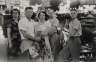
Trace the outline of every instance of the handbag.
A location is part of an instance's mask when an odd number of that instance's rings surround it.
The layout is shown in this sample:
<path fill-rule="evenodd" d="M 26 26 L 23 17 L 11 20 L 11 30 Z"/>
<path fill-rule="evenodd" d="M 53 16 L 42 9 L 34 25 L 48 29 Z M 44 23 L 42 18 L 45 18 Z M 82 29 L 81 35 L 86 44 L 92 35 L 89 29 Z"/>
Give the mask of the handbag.
<path fill-rule="evenodd" d="M 39 44 L 40 48 L 40 49 L 44 48 L 45 44 L 45 40 L 46 39 L 42 38 L 41 39 L 38 44 Z"/>

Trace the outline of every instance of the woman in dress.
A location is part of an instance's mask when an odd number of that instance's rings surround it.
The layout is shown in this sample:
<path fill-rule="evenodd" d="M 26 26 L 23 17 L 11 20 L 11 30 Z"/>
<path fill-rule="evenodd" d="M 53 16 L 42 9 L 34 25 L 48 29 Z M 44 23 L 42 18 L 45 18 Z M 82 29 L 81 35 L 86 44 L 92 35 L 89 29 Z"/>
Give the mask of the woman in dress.
<path fill-rule="evenodd" d="M 41 35 L 41 37 L 45 39 L 45 46 L 44 46 L 44 52 L 42 53 L 42 55 L 44 54 L 43 58 L 44 58 L 44 62 L 49 62 L 49 58 L 48 57 L 51 57 L 51 47 L 50 47 L 49 39 L 48 39 L 48 31 L 49 31 L 49 27 L 50 27 L 50 25 L 48 25 L 48 23 L 45 21 L 45 13 L 44 12 L 41 12 L 38 14 L 39 21 L 38 24 L 35 26 L 35 34 L 37 36 Z M 45 52 L 45 53 L 44 52 Z M 42 56 L 41 57 L 42 57 Z"/>
<path fill-rule="evenodd" d="M 9 49 L 12 49 L 9 51 L 9 55 L 10 54 L 14 56 L 16 56 L 20 54 L 20 51 L 21 39 L 18 27 L 18 23 L 20 18 L 20 13 L 18 9 L 13 9 L 11 12 L 12 19 L 9 20 L 7 27 L 7 32 L 9 45 L 9 47 L 8 45 Z"/>

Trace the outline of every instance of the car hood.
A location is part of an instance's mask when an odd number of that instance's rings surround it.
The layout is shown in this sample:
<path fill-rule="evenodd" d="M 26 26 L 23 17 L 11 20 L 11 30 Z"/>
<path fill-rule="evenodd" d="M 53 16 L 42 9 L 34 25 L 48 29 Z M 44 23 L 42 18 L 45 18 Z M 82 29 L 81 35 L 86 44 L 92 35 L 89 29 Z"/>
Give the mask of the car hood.
<path fill-rule="evenodd" d="M 83 28 L 83 30 L 91 33 L 92 34 L 96 34 L 96 28 L 92 27 L 90 28 Z"/>

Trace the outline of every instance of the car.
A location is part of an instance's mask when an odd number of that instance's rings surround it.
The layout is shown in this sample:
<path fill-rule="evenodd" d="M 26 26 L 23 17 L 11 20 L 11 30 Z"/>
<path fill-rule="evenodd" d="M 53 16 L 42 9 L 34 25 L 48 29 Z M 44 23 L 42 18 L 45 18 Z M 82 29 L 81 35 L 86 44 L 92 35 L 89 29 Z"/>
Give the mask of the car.
<path fill-rule="evenodd" d="M 96 44 L 96 30 L 95 21 L 95 17 L 82 17 L 82 19 L 80 20 L 82 28 L 82 33 L 81 40 L 83 45 L 87 43 L 88 43 L 89 46 L 95 46 Z"/>

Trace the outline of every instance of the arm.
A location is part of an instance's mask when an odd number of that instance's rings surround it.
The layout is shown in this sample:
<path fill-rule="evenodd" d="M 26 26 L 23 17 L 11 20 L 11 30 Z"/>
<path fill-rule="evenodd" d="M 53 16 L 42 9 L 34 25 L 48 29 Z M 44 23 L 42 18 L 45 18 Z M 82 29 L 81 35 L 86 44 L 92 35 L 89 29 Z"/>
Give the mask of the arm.
<path fill-rule="evenodd" d="M 23 35 L 25 38 L 35 41 L 40 41 L 41 40 L 40 37 L 34 37 L 28 34 L 27 33 L 27 32 L 21 29 L 20 30 L 20 31 Z"/>
<path fill-rule="evenodd" d="M 47 26 L 45 30 L 41 32 L 41 36 L 45 36 L 48 35 L 49 29 Z"/>
<path fill-rule="evenodd" d="M 59 22 L 57 18 L 55 18 L 51 24 L 51 26 L 49 28 L 49 32 L 50 34 L 54 33 L 59 26 Z"/>
<path fill-rule="evenodd" d="M 29 34 L 27 34 L 27 27 L 23 21 L 24 20 L 20 20 L 18 25 L 19 27 L 20 33 L 26 38 L 31 40 L 38 41 L 40 40 L 40 37 L 34 37 Z"/>
<path fill-rule="evenodd" d="M 70 34 L 71 37 L 74 37 L 76 32 L 77 32 L 77 29 L 73 29 L 73 32 L 71 33 Z"/>
<path fill-rule="evenodd" d="M 57 27 L 61 24 L 59 24 L 59 20 L 56 18 L 53 23 L 53 27 Z"/>
<path fill-rule="evenodd" d="M 35 61 L 38 62 L 43 62 L 41 58 L 39 58 Z"/>
<path fill-rule="evenodd" d="M 72 25 L 73 30 L 71 34 L 70 32 L 70 36 L 73 36 L 74 37 L 76 33 L 79 28 L 80 24 L 80 21 L 76 20 L 73 22 L 73 27 Z"/>
<path fill-rule="evenodd" d="M 2 15 L 2 21 L 1 19 L 2 23 L 2 27 L 4 24 L 4 20 Z"/>
<path fill-rule="evenodd" d="M 11 35 L 10 34 L 11 30 L 12 29 L 8 28 L 7 29 L 8 40 L 9 44 L 11 44 L 12 46 L 11 39 Z"/>

